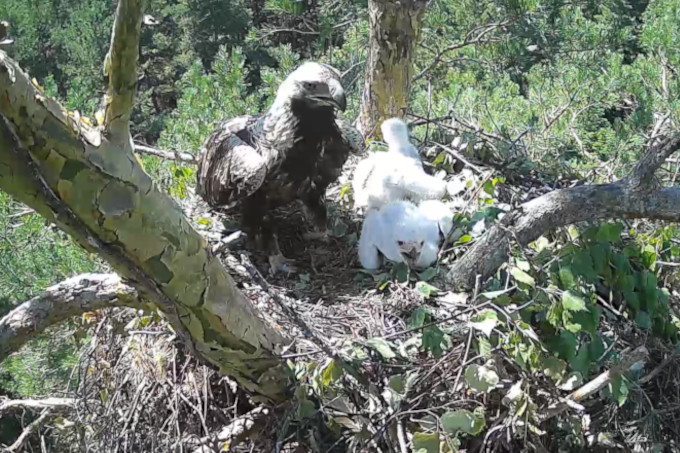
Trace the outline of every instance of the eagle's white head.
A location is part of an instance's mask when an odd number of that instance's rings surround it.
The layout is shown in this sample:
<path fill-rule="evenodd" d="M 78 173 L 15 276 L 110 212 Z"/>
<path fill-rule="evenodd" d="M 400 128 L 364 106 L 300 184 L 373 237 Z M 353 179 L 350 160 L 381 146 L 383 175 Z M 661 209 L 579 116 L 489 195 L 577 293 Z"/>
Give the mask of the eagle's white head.
<path fill-rule="evenodd" d="M 302 64 L 290 74 L 279 87 L 274 105 L 282 105 L 292 100 L 304 102 L 309 108 L 334 107 L 343 112 L 346 108 L 346 95 L 342 85 L 340 72 L 336 69 L 329 65 L 310 61 Z"/>

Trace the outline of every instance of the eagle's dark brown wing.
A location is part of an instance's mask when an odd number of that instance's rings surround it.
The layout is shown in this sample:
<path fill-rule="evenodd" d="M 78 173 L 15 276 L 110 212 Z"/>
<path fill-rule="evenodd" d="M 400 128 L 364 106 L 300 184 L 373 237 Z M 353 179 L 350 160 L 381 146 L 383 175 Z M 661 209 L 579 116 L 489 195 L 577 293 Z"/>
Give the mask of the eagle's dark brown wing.
<path fill-rule="evenodd" d="M 229 207 L 251 195 L 260 187 L 265 179 L 270 162 L 268 162 L 270 156 L 263 156 L 258 150 L 257 142 L 262 133 L 262 116 L 244 115 L 223 122 L 208 138 L 199 152 L 197 178 L 197 191 L 211 206 Z"/>
<path fill-rule="evenodd" d="M 336 118 L 336 124 L 341 134 L 346 141 L 352 154 L 359 154 L 365 150 L 365 142 L 361 133 L 348 121 L 341 118 Z"/>

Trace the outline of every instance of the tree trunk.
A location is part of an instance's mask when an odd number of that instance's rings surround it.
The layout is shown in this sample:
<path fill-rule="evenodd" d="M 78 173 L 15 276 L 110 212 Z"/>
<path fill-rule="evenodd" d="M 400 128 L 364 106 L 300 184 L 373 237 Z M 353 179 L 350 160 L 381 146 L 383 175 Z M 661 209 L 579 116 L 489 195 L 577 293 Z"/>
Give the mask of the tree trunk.
<path fill-rule="evenodd" d="M 378 127 L 385 119 L 397 116 L 402 118 L 407 111 L 411 82 L 413 76 L 415 47 L 419 39 L 421 23 L 427 4 L 427 0 L 368 0 L 369 22 L 369 53 L 366 68 L 365 82 L 357 125 L 360 132 L 367 137 L 379 132 Z"/>
<path fill-rule="evenodd" d="M 185 344 L 201 359 L 233 377 L 245 388 L 270 400 L 285 399 L 286 378 L 275 352 L 284 339 L 275 329 L 262 319 L 250 302 L 236 289 L 232 280 L 218 259 L 206 247 L 205 241 L 192 227 L 177 204 L 155 185 L 139 164 L 133 153 L 128 121 L 136 83 L 137 51 L 143 6 L 141 0 L 119 0 L 110 51 L 105 66 L 109 76 L 109 87 L 104 129 L 93 128 L 84 120 L 67 115 L 64 109 L 30 82 L 31 78 L 0 50 L 0 188 L 19 199 L 72 236 L 85 248 L 107 260 L 137 291 L 141 299 L 151 302 L 164 314 Z"/>

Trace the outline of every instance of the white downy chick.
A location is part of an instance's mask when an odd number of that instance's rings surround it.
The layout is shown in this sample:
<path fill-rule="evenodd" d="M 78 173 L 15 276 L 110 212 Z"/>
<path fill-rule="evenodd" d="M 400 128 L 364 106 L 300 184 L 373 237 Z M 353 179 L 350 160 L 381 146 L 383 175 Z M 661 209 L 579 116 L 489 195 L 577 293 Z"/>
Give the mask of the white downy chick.
<path fill-rule="evenodd" d="M 373 209 L 368 212 L 364 221 L 359 242 L 359 257 L 361 265 L 366 269 L 372 270 L 380 268 L 382 261 L 382 256 L 393 262 L 404 262 L 412 269 L 424 269 L 436 262 L 440 241 L 440 224 L 444 215 L 439 211 L 429 208 L 423 209 L 407 201 L 396 201 L 385 205 L 378 209 Z"/>
<path fill-rule="evenodd" d="M 381 129 L 383 137 L 388 146 L 388 152 L 377 152 L 373 153 L 358 164 L 354 174 L 352 185 L 355 203 L 355 208 L 375 209 L 393 201 L 406 200 L 417 202 L 423 200 L 443 198 L 447 191 L 447 182 L 425 173 L 417 148 L 410 143 L 406 124 L 398 118 L 391 118 L 383 122 Z"/>
<path fill-rule="evenodd" d="M 423 216 L 437 224 L 442 235 L 445 239 L 450 234 L 453 227 L 453 211 L 443 202 L 439 200 L 423 200 L 418 206 Z"/>

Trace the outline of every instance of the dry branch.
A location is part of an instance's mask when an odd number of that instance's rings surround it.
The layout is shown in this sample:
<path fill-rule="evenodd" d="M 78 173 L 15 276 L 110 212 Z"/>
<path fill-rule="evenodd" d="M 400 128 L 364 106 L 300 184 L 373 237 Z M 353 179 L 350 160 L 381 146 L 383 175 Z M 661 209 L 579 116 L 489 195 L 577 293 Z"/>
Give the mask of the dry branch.
<path fill-rule="evenodd" d="M 648 351 L 643 345 L 624 355 L 620 363 L 608 370 L 604 372 L 569 395 L 561 402 L 550 407 L 539 417 L 542 422 L 554 417 L 560 414 L 568 409 L 570 403 L 578 403 L 590 397 L 598 392 L 612 381 L 630 369 L 633 365 L 646 359 L 648 355 Z"/>
<path fill-rule="evenodd" d="M 167 160 L 196 164 L 196 157 L 192 154 L 184 152 L 178 151 L 169 151 L 163 150 L 148 146 L 135 143 L 134 146 L 135 151 L 146 154 L 155 156 Z"/>
<path fill-rule="evenodd" d="M 577 186 L 572 188 L 557 190 L 527 202 L 505 216 L 500 223 L 490 229 L 459 259 L 452 265 L 447 274 L 447 282 L 456 289 L 472 288 L 478 275 L 485 279 L 493 275 L 499 267 L 507 261 L 511 239 L 525 246 L 551 229 L 581 222 L 611 218 L 641 218 L 680 222 L 680 187 L 654 189 L 651 185 L 654 173 L 674 151 L 680 148 L 680 136 L 662 139 L 644 154 L 629 177 L 611 184 Z"/>
<path fill-rule="evenodd" d="M 41 414 L 39 417 L 28 425 L 14 443 L 10 446 L 4 449 L 5 452 L 10 453 L 18 452 L 30 435 L 37 431 L 40 427 L 46 420 L 51 414 L 50 410 L 46 409 Z"/>
<path fill-rule="evenodd" d="M 84 274 L 61 282 L 49 288 L 42 294 L 18 306 L 0 320 L 0 363 L 9 355 L 16 351 L 29 340 L 37 336 L 47 328 L 70 317 L 79 315 L 86 312 L 113 306 L 121 306 L 142 307 L 143 305 L 134 289 L 124 284 L 116 274 Z M 4 407 L 0 405 L 0 413 Z"/>
<path fill-rule="evenodd" d="M 11 410 L 28 410 L 36 412 L 46 410 L 46 409 L 55 412 L 60 412 L 69 411 L 75 409 L 81 401 L 71 398 L 58 398 L 35 399 L 10 400 L 0 398 L 0 415 Z"/>

